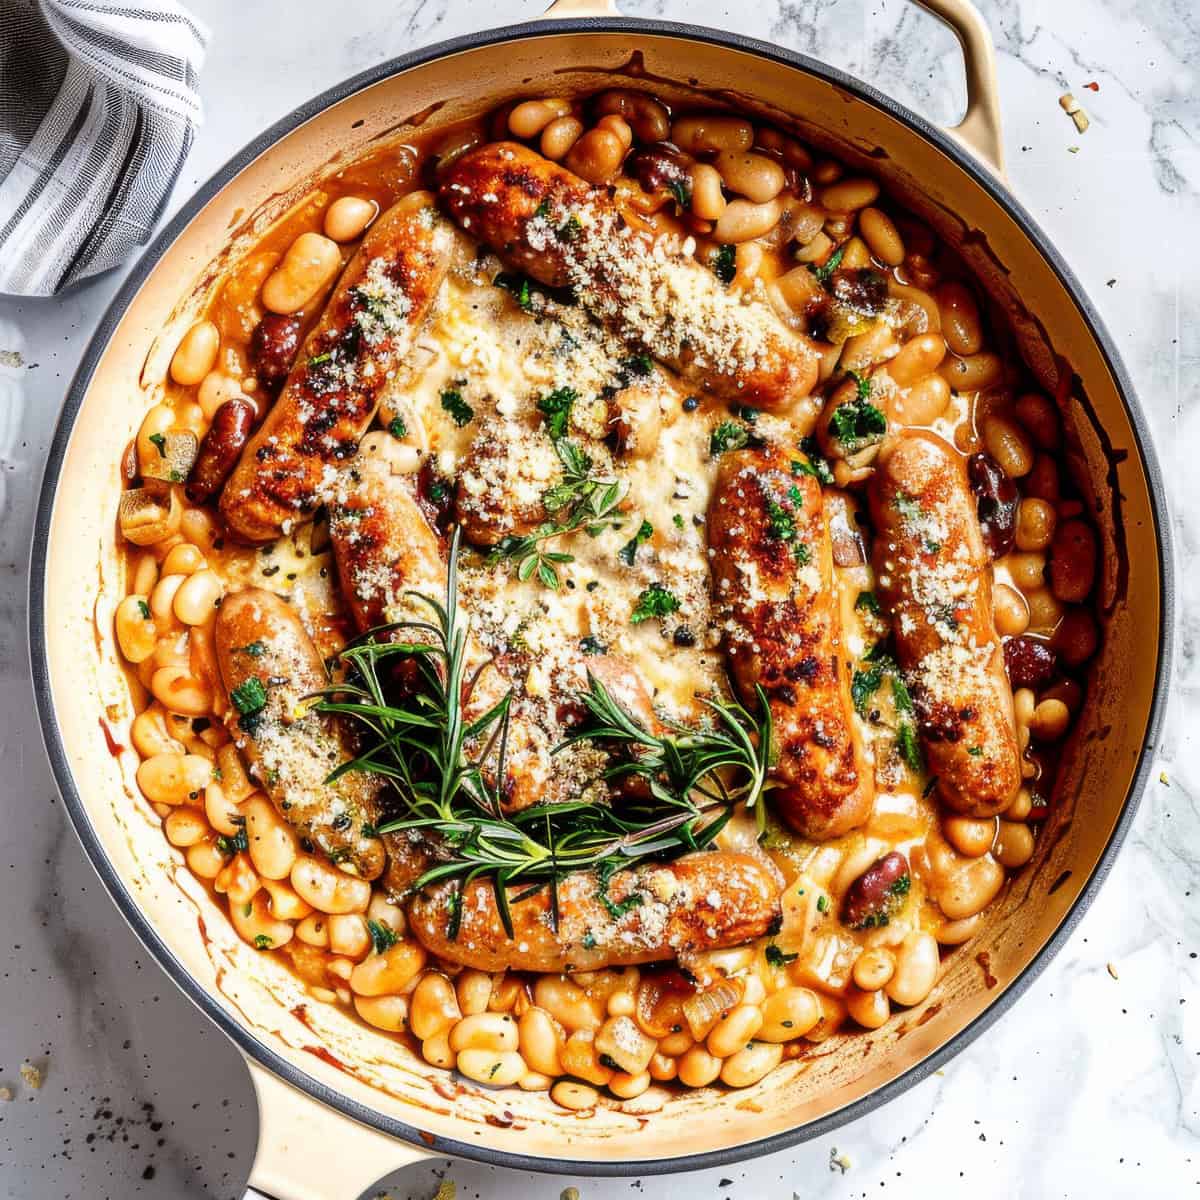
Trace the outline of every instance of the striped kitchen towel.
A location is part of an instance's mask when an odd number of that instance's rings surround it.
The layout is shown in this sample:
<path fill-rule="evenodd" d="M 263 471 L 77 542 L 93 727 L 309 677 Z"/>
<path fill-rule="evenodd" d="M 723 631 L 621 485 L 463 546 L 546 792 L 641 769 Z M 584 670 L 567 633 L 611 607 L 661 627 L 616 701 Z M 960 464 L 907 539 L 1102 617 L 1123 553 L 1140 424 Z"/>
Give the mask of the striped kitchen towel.
<path fill-rule="evenodd" d="M 147 240 L 167 200 L 189 150 L 202 113 L 196 85 L 209 31 L 174 0 L 0 0 L 0 294 L 46 295 L 115 266 Z"/>

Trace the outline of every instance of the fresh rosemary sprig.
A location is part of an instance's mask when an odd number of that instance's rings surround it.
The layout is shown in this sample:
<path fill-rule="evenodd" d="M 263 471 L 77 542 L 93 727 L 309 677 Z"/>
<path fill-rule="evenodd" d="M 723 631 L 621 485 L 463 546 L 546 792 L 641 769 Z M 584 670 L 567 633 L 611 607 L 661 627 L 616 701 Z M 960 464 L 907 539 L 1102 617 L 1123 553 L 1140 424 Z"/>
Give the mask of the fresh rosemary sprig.
<path fill-rule="evenodd" d="M 769 708 L 760 692 L 761 718 L 755 719 L 737 703 L 707 702 L 713 716 L 709 727 L 694 729 L 675 724 L 653 733 L 626 712 L 595 677 L 581 698 L 589 715 L 585 725 L 554 751 L 586 738 L 612 747 L 615 757 L 604 778 L 620 781 L 636 777 L 648 785 L 615 805 L 578 801 L 532 806 L 512 815 L 502 812 L 511 692 L 476 719 L 466 715 L 479 669 L 468 668 L 469 633 L 457 603 L 457 533 L 452 545 L 445 602 L 415 592 L 409 594 L 428 608 L 432 618 L 400 622 L 375 630 L 341 652 L 348 680 L 324 690 L 316 710 L 354 719 L 363 735 L 364 752 L 329 775 L 330 783 L 349 770 L 382 775 L 393 786 L 404 812 L 379 826 L 378 833 L 420 832 L 429 839 L 433 861 L 412 886 L 415 891 L 444 880 L 459 880 L 458 896 L 477 877 L 490 880 L 505 930 L 512 933 L 509 887 L 529 884 L 511 903 L 551 887 L 551 917 L 557 923 L 557 884 L 568 873 L 594 870 L 603 882 L 619 869 L 650 859 L 666 859 L 710 844 L 740 804 L 758 809 L 762 828 L 762 795 L 771 758 L 772 735 Z M 397 660 L 415 664 L 417 685 L 399 699 L 385 682 Z M 457 934 L 457 910 L 449 933 Z"/>
<path fill-rule="evenodd" d="M 563 467 L 563 478 L 544 493 L 541 501 L 551 518 L 524 536 L 509 536 L 501 539 L 488 555 L 487 562 L 491 566 L 505 559 L 516 563 L 518 578 L 524 582 L 536 575 L 541 584 L 553 590 L 559 587 L 558 565 L 575 560 L 570 553 L 545 549 L 546 542 L 584 528 L 591 537 L 620 522 L 619 507 L 628 486 L 610 476 L 592 474 L 593 461 L 572 439 L 561 437 L 554 440 L 554 448 Z"/>

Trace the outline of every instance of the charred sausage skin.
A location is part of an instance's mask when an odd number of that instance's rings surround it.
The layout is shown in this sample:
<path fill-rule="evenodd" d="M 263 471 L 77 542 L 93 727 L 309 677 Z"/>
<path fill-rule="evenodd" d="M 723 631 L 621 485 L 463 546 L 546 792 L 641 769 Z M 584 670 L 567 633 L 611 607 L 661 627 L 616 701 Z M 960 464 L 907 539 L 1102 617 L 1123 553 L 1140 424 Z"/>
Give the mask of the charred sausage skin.
<path fill-rule="evenodd" d="M 548 287 L 570 289 L 580 304 L 619 335 L 678 371 L 685 381 L 728 400 L 765 409 L 789 409 L 794 418 L 811 427 L 817 410 L 806 404 L 817 378 L 817 356 L 808 342 L 788 330 L 764 304 L 747 305 L 727 293 L 712 275 L 673 239 L 653 236 L 626 223 L 606 189 L 596 188 L 563 167 L 517 143 L 501 141 L 466 152 L 445 171 L 438 193 L 445 208 L 466 233 L 483 240 L 505 259 Z"/>
<path fill-rule="evenodd" d="M 604 884 L 593 871 L 568 874 L 558 885 L 558 931 L 553 928 L 549 887 L 511 905 L 514 936 L 509 938 L 502 923 L 491 884 L 481 879 L 464 888 L 460 905 L 452 900 L 459 883 L 440 884 L 415 897 L 407 910 L 411 930 L 429 951 L 448 961 L 487 971 L 510 969 L 544 972 L 583 971 L 669 960 L 746 942 L 767 932 L 780 917 L 780 888 L 766 865 L 747 855 L 718 851 L 695 854 L 664 865 L 645 864 L 614 873 Z M 458 933 L 451 938 L 453 911 L 459 909 Z M 519 896 L 526 887 L 513 887 L 511 897 Z"/>
<path fill-rule="evenodd" d="M 354 453 L 391 377 L 404 360 L 446 274 L 453 244 L 453 232 L 437 213 L 427 193 L 411 193 L 380 217 L 343 273 L 320 320 L 303 347 L 278 398 L 256 435 L 250 440 L 223 491 L 219 507 L 232 534 L 251 544 L 273 540 L 292 522 L 304 519 L 326 498 L 335 467 Z"/>
<path fill-rule="evenodd" d="M 251 772 L 283 817 L 305 838 L 335 862 L 349 862 L 363 878 L 374 879 L 384 868 L 384 849 L 374 830 L 377 820 L 377 783 L 372 776 L 351 772 L 330 785 L 325 782 L 329 774 L 353 755 L 335 718 L 312 712 L 304 698 L 327 684 L 323 663 L 296 612 L 278 595 L 259 589 L 248 589 L 225 598 L 216 620 L 214 641 L 218 666 L 229 701 L 227 719 L 233 739 L 250 764 Z"/>
<path fill-rule="evenodd" d="M 732 676 L 745 703 L 754 705 L 756 687 L 763 687 L 771 707 L 780 755 L 774 773 L 783 785 L 770 793 L 773 803 L 790 826 L 813 841 L 837 837 L 864 823 L 870 815 L 874 796 L 873 769 L 854 720 L 847 667 L 842 647 L 830 537 L 820 483 L 809 473 L 805 457 L 772 446 L 727 453 L 722 460 L 709 512 L 709 537 L 715 598 L 726 614 L 725 647 Z"/>
<path fill-rule="evenodd" d="M 983 539 L 963 458 L 933 433 L 909 429 L 886 450 L 868 490 L 876 536 L 873 553 L 879 596 L 892 612 L 897 660 L 906 674 L 929 771 L 936 777 L 939 795 L 951 809 L 976 817 L 990 817 L 1007 808 L 1022 782 L 1011 693 L 993 617 L 990 558 Z"/>

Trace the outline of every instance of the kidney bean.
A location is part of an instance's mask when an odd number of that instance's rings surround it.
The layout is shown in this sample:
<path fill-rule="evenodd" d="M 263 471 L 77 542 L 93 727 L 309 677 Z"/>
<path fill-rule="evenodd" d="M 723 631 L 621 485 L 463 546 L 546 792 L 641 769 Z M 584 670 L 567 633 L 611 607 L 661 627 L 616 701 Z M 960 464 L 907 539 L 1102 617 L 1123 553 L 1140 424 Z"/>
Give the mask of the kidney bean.
<path fill-rule="evenodd" d="M 981 452 L 972 455 L 968 462 L 968 472 L 971 485 L 977 496 L 977 511 L 984 539 L 993 557 L 998 559 L 1014 548 L 1020 496 L 1016 486 L 991 455 Z"/>
<path fill-rule="evenodd" d="M 198 455 L 185 488 L 188 499 L 195 503 L 203 503 L 212 497 L 224 483 L 236 464 L 248 440 L 255 421 L 256 410 L 251 402 L 242 398 L 233 398 L 220 405 L 214 414 L 212 423 L 201 442 Z"/>
<path fill-rule="evenodd" d="M 1081 602 L 1087 597 L 1094 583 L 1098 552 L 1096 534 L 1084 520 L 1072 519 L 1059 526 L 1052 541 L 1049 568 L 1052 591 L 1057 598 L 1065 602 Z"/>
<path fill-rule="evenodd" d="M 904 854 L 894 851 L 884 856 L 862 873 L 848 888 L 844 898 L 841 915 L 843 923 L 853 928 L 865 928 L 886 925 L 907 894 L 910 883 L 909 864 Z"/>
<path fill-rule="evenodd" d="M 286 380 L 299 348 L 300 321 L 297 317 L 267 313 L 252 332 L 250 348 L 256 377 L 263 389 L 272 394 L 278 391 Z"/>
<path fill-rule="evenodd" d="M 1005 663 L 1011 684 L 1017 688 L 1031 688 L 1035 690 L 1045 684 L 1053 675 L 1057 667 L 1057 654 L 1048 643 L 1029 636 L 1023 635 L 1007 639 L 1003 644 Z"/>
<path fill-rule="evenodd" d="M 631 157 L 629 165 L 642 188 L 647 192 L 671 191 L 686 196 L 691 191 L 690 158 L 671 143 L 659 142 L 638 149 Z"/>

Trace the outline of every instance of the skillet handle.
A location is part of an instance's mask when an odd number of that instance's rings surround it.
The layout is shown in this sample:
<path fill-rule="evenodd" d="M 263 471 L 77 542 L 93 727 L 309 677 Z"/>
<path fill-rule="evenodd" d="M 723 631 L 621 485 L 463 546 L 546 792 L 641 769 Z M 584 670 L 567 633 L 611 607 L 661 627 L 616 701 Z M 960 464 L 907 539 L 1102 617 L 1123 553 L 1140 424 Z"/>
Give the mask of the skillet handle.
<path fill-rule="evenodd" d="M 1001 178 L 1005 177 L 1004 155 L 994 45 L 988 25 L 971 0 L 916 0 L 920 5 L 951 28 L 959 40 L 964 59 L 967 93 L 967 109 L 963 120 L 949 131 L 994 173 Z"/>
<path fill-rule="evenodd" d="M 355 1200 L 374 1183 L 392 1172 L 431 1157 L 424 1152 L 353 1121 L 309 1097 L 248 1059 L 247 1064 L 257 1097 L 259 1116 L 258 1142 L 244 1200 Z"/>
<path fill-rule="evenodd" d="M 554 0 L 542 16 L 546 18 L 566 18 L 611 17 L 620 15 L 615 0 Z"/>

